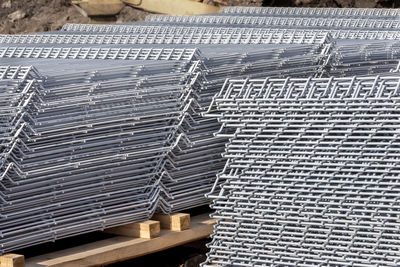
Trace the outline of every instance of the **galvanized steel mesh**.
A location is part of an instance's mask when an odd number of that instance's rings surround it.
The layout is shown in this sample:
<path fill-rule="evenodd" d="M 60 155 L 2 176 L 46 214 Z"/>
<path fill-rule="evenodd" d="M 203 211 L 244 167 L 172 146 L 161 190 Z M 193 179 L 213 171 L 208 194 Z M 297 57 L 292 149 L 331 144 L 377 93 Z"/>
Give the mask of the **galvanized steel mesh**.
<path fill-rule="evenodd" d="M 255 51 L 254 40 L 247 35 L 225 35 L 227 42 L 242 44 L 241 48 L 226 44 L 218 39 L 221 35 L 199 36 L 199 49 L 194 41 L 187 47 L 189 35 L 176 34 L 170 36 L 181 47 L 159 48 L 159 38 L 147 39 L 148 46 L 143 46 L 134 35 L 44 35 L 1 36 L 0 61 L 9 65 L 3 67 L 1 75 L 5 83 L 5 94 L 9 94 L 10 82 L 13 86 L 11 98 L 17 98 L 17 111 L 4 117 L 5 127 L 11 131 L 4 146 L 2 172 L 2 217 L 0 222 L 2 252 L 127 223 L 149 219 L 154 212 L 168 213 L 210 203 L 205 196 L 215 183 L 216 173 L 224 167 L 224 159 L 220 156 L 228 139 L 214 137 L 220 126 L 215 118 L 202 118 L 201 113 L 206 111 L 214 95 L 230 75 L 257 77 L 264 76 L 265 70 L 281 64 L 280 71 L 276 69 L 270 75 L 282 77 L 288 73 L 310 76 L 322 73 L 321 67 L 327 62 L 331 42 L 326 34 L 277 34 L 257 35 L 263 44 Z M 212 43 L 221 44 L 221 49 L 214 50 Z M 132 40 L 136 47 L 125 47 Z M 19 67 L 31 64 L 35 67 Z"/>
<path fill-rule="evenodd" d="M 207 204 L 212 200 L 218 221 L 205 265 L 236 266 L 293 265 L 398 265 L 396 173 L 397 97 L 399 88 L 398 15 L 396 10 L 256 8 L 228 7 L 215 16 L 174 16 L 152 15 L 143 24 L 89 25 L 67 24 L 58 32 L 23 35 L 0 35 L 1 168 L 0 185 L 0 253 L 66 237 L 151 218 L 154 212 L 169 213 Z"/>
<path fill-rule="evenodd" d="M 399 10 L 394 8 L 393 9 L 381 8 L 383 9 L 369 8 L 303 8 L 281 7 L 262 7 L 264 8 L 256 7 L 229 6 L 227 7 L 222 7 L 220 13 L 227 14 L 242 15 L 246 16 L 250 15 L 265 16 L 294 17 L 310 17 L 314 18 L 319 17 L 344 17 L 353 18 L 351 17 L 360 18 L 397 18 L 400 14 Z"/>
<path fill-rule="evenodd" d="M 212 206 L 216 209 L 215 217 L 219 219 L 214 233 L 206 265 L 239 266 L 292 265 L 299 266 L 321 265 L 360 266 L 372 265 L 389 266 L 399 265 L 398 193 L 398 157 L 397 153 L 400 81 L 399 76 L 389 77 L 371 76 L 371 77 L 284 79 L 229 79 L 215 100 L 220 122 L 226 127 L 236 128 L 223 156 L 228 160 L 224 171 L 220 175 L 225 181 Z"/>
<path fill-rule="evenodd" d="M 286 17 L 251 16 L 238 16 L 224 15 L 214 16 L 210 15 L 196 16 L 179 16 L 157 15 L 150 15 L 146 17 L 146 21 L 151 22 L 157 22 L 183 24 L 213 24 L 246 25 L 253 25 L 266 27 L 269 26 L 287 28 L 287 27 L 302 28 L 316 28 L 328 30 L 331 29 L 348 29 L 354 30 L 358 29 L 377 30 L 397 30 L 400 26 L 400 22 L 395 17 L 388 19 L 378 19 L 340 18 L 332 18 L 326 17 L 322 18 Z"/>

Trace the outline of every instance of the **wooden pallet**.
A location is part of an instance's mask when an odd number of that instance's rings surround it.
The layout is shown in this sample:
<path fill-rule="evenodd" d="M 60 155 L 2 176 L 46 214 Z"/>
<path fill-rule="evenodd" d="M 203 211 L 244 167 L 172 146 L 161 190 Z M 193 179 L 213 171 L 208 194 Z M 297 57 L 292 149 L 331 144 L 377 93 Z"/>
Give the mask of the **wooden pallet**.
<path fill-rule="evenodd" d="M 198 215 L 191 218 L 189 214 L 179 213 L 171 215 L 155 215 L 151 220 L 139 223 L 134 223 L 105 230 L 109 233 L 116 234 L 117 236 L 67 249 L 49 253 L 25 259 L 23 255 L 11 254 L 0 256 L 0 267 L 16 267 L 51 266 L 64 267 L 101 266 L 134 258 L 153 253 L 209 237 L 213 230 L 213 226 L 216 221 L 209 218 L 209 214 Z"/>

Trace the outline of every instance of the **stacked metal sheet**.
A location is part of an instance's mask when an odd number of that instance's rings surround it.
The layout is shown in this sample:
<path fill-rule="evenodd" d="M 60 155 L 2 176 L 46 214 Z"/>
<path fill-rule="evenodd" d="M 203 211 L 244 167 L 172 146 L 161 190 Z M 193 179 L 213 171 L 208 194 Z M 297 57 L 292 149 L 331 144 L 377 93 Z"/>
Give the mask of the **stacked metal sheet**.
<path fill-rule="evenodd" d="M 84 72 L 49 77 L 48 81 L 29 68 L 7 67 L 1 74 L 4 78 L 3 98 L 11 104 L 2 115 L 2 127 L 5 131 L 2 144 L 1 187 L 2 198 L 0 226 L 2 238 L 1 247 L 5 250 L 14 249 L 79 233 L 102 229 L 130 221 L 145 220 L 150 217 L 159 203 L 160 195 L 159 176 L 164 157 L 174 146 L 177 125 L 184 115 L 183 111 L 191 91 L 186 73 L 160 73 L 149 76 L 135 74 L 140 68 L 119 68 L 96 71 L 92 77 Z M 169 69 L 164 64 L 164 71 Z"/>
<path fill-rule="evenodd" d="M 252 27 L 271 27 L 278 32 L 332 32 L 334 41 L 330 48 L 328 60 L 319 76 L 311 75 L 305 78 L 291 77 L 290 73 L 281 80 L 267 75 L 260 79 L 237 77 L 227 79 L 220 92 L 216 95 L 205 117 L 217 118 L 222 126 L 216 136 L 230 139 L 223 155 L 227 161 L 210 195 L 214 200 L 212 206 L 216 211 L 213 216 L 218 219 L 205 266 L 396 266 L 400 264 L 400 247 L 398 215 L 399 201 L 398 182 L 398 116 L 400 93 L 398 34 L 391 29 L 397 25 L 399 16 L 397 10 L 345 9 L 237 8 L 226 8 L 223 16 L 174 17 L 154 15 L 147 19 L 155 26 L 160 22 L 183 27 L 195 23 L 201 27 L 217 22 L 228 27 L 237 27 L 238 31 Z"/>
<path fill-rule="evenodd" d="M 306 9 L 300 9 L 298 8 L 288 13 L 299 13 L 295 17 L 291 14 L 283 14 L 280 16 L 274 16 L 267 13 L 259 16 L 250 16 L 245 13 L 240 13 L 230 14 L 224 13 L 216 15 L 198 16 L 179 16 L 157 15 L 150 15 L 146 17 L 146 21 L 153 26 L 169 24 L 174 27 L 196 25 L 200 27 L 208 27 L 215 25 L 234 28 L 247 28 L 244 32 L 243 29 L 237 29 L 233 31 L 236 31 L 249 33 L 254 31 L 263 32 L 290 32 L 305 33 L 309 32 L 320 33 L 330 33 L 333 38 L 338 39 L 379 39 L 383 40 L 390 39 L 400 40 L 400 36 L 398 32 L 400 25 L 398 20 L 399 16 L 387 9 L 386 11 L 390 16 L 379 17 L 379 12 L 370 12 L 372 16 L 357 16 L 357 12 L 347 11 L 354 14 L 349 17 L 338 16 L 335 12 L 330 12 L 325 16 L 318 16 L 314 17 L 310 11 L 304 12 L 309 14 L 305 16 L 301 15 Z"/>
<path fill-rule="evenodd" d="M 185 208 L 200 205 L 209 202 L 203 196 L 210 191 L 215 181 L 217 172 L 223 168 L 224 162 L 220 155 L 224 150 L 227 139 L 223 137 L 217 138 L 213 135 L 221 128 L 214 118 L 202 118 L 201 113 L 206 111 L 214 95 L 225 82 L 225 77 L 233 75 L 239 77 L 261 77 L 267 72 L 272 76 L 282 77 L 288 73 L 299 77 L 313 75 L 318 76 L 327 59 L 325 46 L 315 45 L 303 45 L 296 47 L 283 49 L 266 49 L 245 54 L 234 54 L 209 58 L 204 58 L 198 68 L 201 75 L 193 86 L 198 95 L 194 100 L 197 104 L 190 116 L 190 121 L 183 131 L 190 143 L 190 147 L 180 147 L 171 153 L 166 166 L 166 171 L 173 180 L 164 184 L 173 198 L 168 201 L 173 212 Z M 278 64 L 280 69 L 275 69 Z"/>
<path fill-rule="evenodd" d="M 311 265 L 319 257 L 324 260 L 318 264 L 342 265 L 345 261 L 326 251 L 332 248 L 330 241 L 312 248 L 313 240 L 319 241 L 325 230 L 338 221 L 341 227 L 358 227 L 358 219 L 341 222 L 342 217 L 331 222 L 314 215 L 326 201 L 332 201 L 321 216 L 346 213 L 340 204 L 352 201 L 355 193 L 336 201 L 337 192 L 331 193 L 327 180 L 339 173 L 338 179 L 362 169 L 367 152 L 363 152 L 364 146 L 356 143 L 347 148 L 347 139 L 353 132 L 340 132 L 349 125 L 354 126 L 357 136 L 363 129 L 363 118 L 372 114 L 371 127 L 378 132 L 386 122 L 376 119 L 388 109 L 396 113 L 396 108 L 385 103 L 398 92 L 387 95 L 385 89 L 392 90 L 399 64 L 398 41 L 398 15 L 396 10 L 346 9 L 261 9 L 227 8 L 215 16 L 177 17 L 153 15 L 144 23 L 116 25 L 65 25 L 61 31 L 26 35 L 0 35 L 0 77 L 3 129 L 0 192 L 0 253 L 44 242 L 150 218 L 154 212 L 169 213 L 210 203 L 204 195 L 211 191 L 220 221 L 217 226 L 207 264 L 242 266 L 271 265 Z M 385 245 L 395 248 L 396 241 L 387 239 L 386 234 L 374 251 L 367 244 L 357 257 L 354 253 L 344 254 L 348 263 L 397 263 Z M 371 218 L 373 230 L 364 235 L 366 227 L 352 234 L 374 238 L 385 231 L 390 215 Z M 357 153 L 342 156 L 350 161 L 355 157 L 360 160 L 353 166 L 324 146 L 330 142 L 337 148 L 354 149 Z M 370 114 L 362 95 L 369 90 L 383 99 Z M 322 169 L 306 162 L 322 160 L 312 152 L 315 147 L 326 153 L 327 167 Z M 382 165 L 370 171 L 373 179 L 384 169 L 391 174 L 395 167 Z M 394 195 L 388 187 L 388 193 L 375 201 L 382 203 Z M 331 75 L 342 76 L 364 75 L 364 78 L 323 78 Z M 334 164 L 331 172 L 331 159 L 342 160 L 345 167 L 341 168 Z M 346 245 L 355 251 L 362 246 L 350 240 Z M 290 203 L 294 189 L 299 198 L 293 208 Z M 365 185 L 357 182 L 343 185 L 344 189 Z M 392 72 L 392 78 L 367 77 Z M 353 104 L 342 99 L 360 95 Z M 301 180 L 314 170 L 309 184 Z M 319 191 L 326 192 L 326 198 L 317 198 Z M 393 130 L 385 126 L 384 134 L 390 135 Z M 380 154 L 381 143 L 372 143 Z M 306 235 L 305 240 L 297 244 L 300 234 Z M 267 231 L 263 227 L 265 222 L 272 222 Z M 307 193 L 317 183 L 316 193 Z M 359 214 L 357 203 L 354 209 L 355 219 Z M 304 218 L 310 218 L 310 224 L 301 224 Z M 374 204 L 376 195 L 367 195 Z M 361 218 L 369 218 L 370 209 Z M 390 260 L 382 260 L 383 255 L 389 255 Z M 394 145 L 385 141 L 382 146 Z M 333 240 L 338 237 L 326 235 Z"/>
<path fill-rule="evenodd" d="M 305 33 L 287 32 L 269 32 L 265 33 L 261 32 L 251 33 L 219 33 L 200 34 L 190 33 L 157 34 L 147 33 L 136 33 L 119 35 L 115 34 L 54 34 L 18 35 L 0 35 L 0 44 L 12 44 L 15 46 L 28 46 L 25 44 L 45 44 L 49 46 L 61 44 L 76 45 L 86 45 L 90 46 L 97 45 L 107 45 L 111 47 L 115 45 L 129 45 L 128 47 L 132 47 L 131 45 L 139 45 L 142 49 L 144 44 L 181 45 L 202 45 L 255 44 L 291 44 L 296 43 L 300 44 L 305 43 L 323 43 L 327 38 L 327 33 L 315 33 L 311 32 Z"/>
<path fill-rule="evenodd" d="M 219 120 L 224 126 L 236 129 L 231 137 L 224 156 L 228 161 L 220 177 L 226 180 L 212 205 L 216 210 L 215 217 L 219 219 L 205 266 L 264 266 L 268 265 L 301 266 L 321 265 L 354 266 L 396 266 L 400 264 L 399 198 L 398 157 L 399 134 L 400 80 L 399 76 L 385 77 L 375 76 L 371 77 L 327 78 L 243 79 L 229 79 L 215 99 Z"/>
<path fill-rule="evenodd" d="M 196 35 L 177 33 L 168 35 L 147 33 L 118 35 L 92 33 L 74 34 L 65 32 L 52 34 L 0 36 L 0 62 L 4 65 L 3 82 L 17 84 L 16 93 L 24 83 L 35 85 L 35 98 L 24 101 L 33 89 L 25 90 L 19 94 L 27 107 L 18 107 L 25 115 L 18 121 L 29 129 L 18 133 L 17 139 L 5 146 L 4 177 L 0 183 L 2 217 L 0 227 L 1 236 L 1 253 L 35 244 L 150 218 L 155 211 L 167 213 L 210 203 L 205 196 L 215 183 L 216 173 L 224 167 L 224 159 L 220 156 L 228 139 L 213 137 L 220 127 L 215 118 L 202 118 L 201 113 L 206 111 L 214 95 L 231 75 L 242 77 L 261 77 L 267 72 L 276 77 L 282 77 L 288 73 L 297 76 L 320 75 L 327 62 L 332 42 L 326 33 L 290 33 L 222 34 Z M 23 78 L 18 66 L 30 66 L 36 77 Z M 4 117 L 4 122 L 17 121 L 16 116 Z"/>
<path fill-rule="evenodd" d="M 247 25 L 252 25 L 260 27 L 267 27 L 272 26 L 278 28 L 291 28 L 306 29 L 308 28 L 315 29 L 315 28 L 328 30 L 341 29 L 350 29 L 354 30 L 358 29 L 375 30 L 398 30 L 400 26 L 400 22 L 393 18 L 387 19 L 377 19 L 339 18 L 327 18 L 325 17 L 321 18 L 287 17 L 283 16 L 279 17 L 275 17 L 263 16 L 259 17 L 253 16 L 221 16 L 223 15 L 215 16 L 206 15 L 200 16 L 179 16 L 157 15 L 150 15 L 145 20 L 149 22 L 185 24 L 208 24 Z"/>
<path fill-rule="evenodd" d="M 295 17 L 309 17 L 316 18 L 320 17 L 351 18 L 396 18 L 400 15 L 400 11 L 397 9 L 392 9 L 360 8 L 303 8 L 281 7 L 254 7 L 234 6 L 222 7 L 220 13 L 232 15 L 251 16 L 249 15 L 262 16 Z"/>
<path fill-rule="evenodd" d="M 239 27 L 228 24 L 216 27 L 214 24 L 196 24 L 194 27 L 193 24 L 182 23 L 175 21 L 171 22 L 173 27 L 167 25 L 170 23 L 147 22 L 151 25 L 132 25 L 128 24 L 118 25 L 103 25 L 81 24 L 66 24 L 60 32 L 52 32 L 52 34 L 62 33 L 63 35 L 64 31 L 78 33 L 93 32 L 113 34 L 147 33 L 158 34 L 186 34 L 190 33 L 195 34 L 236 34 L 277 33 L 289 33 L 306 34 L 329 33 L 334 39 L 358 39 L 365 40 L 369 39 L 374 40 L 399 40 L 400 36 L 398 32 L 394 31 L 368 29 L 348 29 L 345 24 L 342 29 L 331 29 L 327 30 L 321 29 L 317 26 L 309 29 L 300 29 L 297 27 L 291 27 L 287 26 L 283 27 L 275 27 L 274 25 L 270 25 L 267 27 L 256 27 L 253 25 L 244 24 Z M 172 16 L 169 20 L 174 20 Z M 241 14 L 235 14 L 236 17 Z"/>

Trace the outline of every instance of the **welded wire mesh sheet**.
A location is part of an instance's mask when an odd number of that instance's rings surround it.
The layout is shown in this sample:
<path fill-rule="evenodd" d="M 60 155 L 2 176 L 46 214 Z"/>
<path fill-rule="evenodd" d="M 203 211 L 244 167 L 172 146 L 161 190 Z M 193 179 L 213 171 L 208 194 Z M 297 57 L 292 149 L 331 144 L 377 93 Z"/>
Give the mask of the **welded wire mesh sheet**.
<path fill-rule="evenodd" d="M 40 43 L 53 44 L 88 44 L 97 45 L 102 44 L 106 45 L 127 44 L 215 44 L 273 44 L 285 43 L 289 44 L 316 43 L 324 43 L 327 38 L 327 33 L 312 33 L 314 32 L 304 33 L 289 32 L 287 33 L 242 33 L 238 34 L 232 33 L 222 34 L 218 33 L 202 34 L 194 34 L 190 33 L 186 34 L 126 34 L 119 35 L 117 34 L 97 34 L 93 35 L 83 34 L 60 34 L 52 35 L 46 34 L 38 35 L 0 35 L 0 44 L 36 44 Z"/>
<path fill-rule="evenodd" d="M 1 252 L 34 244 L 135 221 L 149 219 L 154 211 L 166 213 L 206 204 L 210 201 L 203 196 L 215 185 L 214 195 L 225 180 L 222 192 L 214 203 L 219 217 L 224 218 L 218 225 L 208 262 L 226 265 L 310 264 L 319 262 L 333 264 L 397 263 L 397 240 L 388 238 L 389 232 L 397 234 L 392 218 L 397 207 L 391 190 L 385 181 L 394 177 L 395 164 L 384 166 L 382 147 L 390 149 L 385 155 L 392 161 L 396 142 L 388 137 L 395 132 L 381 116 L 397 116 L 396 103 L 386 89 L 394 90 L 394 77 L 383 82 L 382 78 L 316 79 L 328 75 L 367 75 L 397 70 L 398 60 L 396 12 L 387 10 L 381 12 L 363 11 L 299 10 L 295 12 L 311 12 L 316 18 L 301 18 L 293 14 L 271 19 L 268 15 L 237 16 L 233 19 L 227 15 L 170 18 L 154 16 L 151 22 L 120 25 L 67 25 L 58 33 L 0 36 L 0 62 L 8 66 L 0 67 L 0 103 L 14 103 L 0 112 L 4 122 L 2 135 L 3 178 L 0 191 L 5 218 L 0 223 L 4 239 Z M 375 185 L 351 180 L 360 169 Z M 336 231 L 321 245 L 323 235 L 330 226 Z M 342 247 L 336 229 L 343 230 L 347 253 Z M 343 148 L 344 154 L 335 155 L 329 145 Z M 214 98 L 222 86 L 233 89 Z M 51 213 L 39 213 L 36 207 L 47 206 Z M 354 200 L 354 189 L 362 192 L 359 203 Z M 369 87 L 377 88 L 378 95 L 364 93 Z M 370 245 L 371 237 L 381 242 L 372 249 Z M 368 167 L 361 164 L 367 157 L 374 164 Z M 273 190 L 277 192 L 272 201 L 265 199 Z M 292 207 L 291 199 L 307 205 Z M 371 223 L 373 231 L 366 233 L 366 222 Z M 347 232 L 360 229 L 350 235 L 356 238 L 350 242 Z M 361 214 L 360 202 L 366 204 L 365 213 Z M 374 133 L 383 138 L 382 143 L 376 142 Z M 364 39 L 385 39 L 393 41 L 378 42 Z M 15 67 L 15 65 L 33 65 L 38 68 Z M 321 168 L 308 162 L 324 162 Z M 389 174 L 381 181 L 379 177 L 384 171 Z M 68 133 L 69 128 L 75 131 L 73 138 Z M 312 219 L 298 226 L 303 218 Z M 115 161 L 107 156 L 119 154 Z M 391 100 L 392 107 L 380 98 Z M 328 210 L 320 215 L 321 205 Z M 201 117 L 208 110 L 212 116 Z M 325 101 L 327 95 L 332 96 L 332 101 Z M 387 212 L 386 203 L 394 208 Z M 344 213 L 354 216 L 346 220 Z M 381 18 L 368 21 L 373 15 Z M 372 155 L 372 146 L 379 155 Z M 216 172 L 223 170 L 216 181 Z M 300 171 L 293 168 L 302 163 Z M 333 187 L 343 182 L 343 188 Z M 266 221 L 271 229 L 263 228 Z M 352 103 L 347 97 L 356 97 Z M 292 76 L 287 80 L 276 79 Z"/>
<path fill-rule="evenodd" d="M 201 82 L 193 85 L 202 87 L 198 91 L 200 97 L 195 99 L 198 104 L 192 118 L 184 130 L 185 134 L 192 143 L 190 147 L 185 147 L 182 151 L 174 150 L 166 165 L 166 170 L 169 175 L 179 182 L 166 182 L 165 186 L 175 198 L 167 200 L 171 205 L 171 210 L 176 211 L 185 207 L 190 203 L 197 205 L 207 203 L 207 199 L 201 196 L 193 198 L 194 195 L 199 193 L 203 195 L 209 192 L 213 185 L 217 171 L 223 168 L 223 160 L 220 156 L 224 149 L 224 145 L 227 141 L 226 137 L 216 138 L 212 135 L 220 129 L 216 119 L 201 118 L 200 113 L 205 111 L 218 89 L 223 85 L 225 78 L 234 75 L 244 77 L 259 77 L 267 73 L 272 76 L 281 77 L 288 73 L 301 77 L 318 74 L 326 59 L 325 51 L 318 46 L 306 45 L 281 50 L 273 47 L 269 50 L 253 51 L 242 54 L 221 55 L 217 57 L 205 58 L 199 68 L 202 74 Z M 279 64 L 279 70 L 273 69 Z M 201 180 L 202 184 L 198 184 Z"/>
<path fill-rule="evenodd" d="M 315 34 L 320 33 L 329 33 L 333 38 L 346 39 L 387 39 L 391 40 L 399 39 L 399 34 L 395 31 L 390 31 L 382 29 L 378 31 L 372 30 L 357 29 L 353 30 L 345 29 L 332 29 L 326 30 L 318 28 L 308 29 L 287 25 L 284 27 L 276 27 L 273 25 L 269 25 L 269 27 L 265 27 L 254 25 L 240 25 L 240 27 L 230 24 L 226 24 L 222 27 L 213 25 L 213 28 L 206 24 L 196 23 L 180 23 L 173 26 L 175 27 L 166 26 L 165 23 L 159 24 L 155 22 L 151 22 L 150 25 L 104 25 L 82 24 L 68 24 L 64 25 L 63 30 L 54 34 L 65 34 L 65 31 L 77 34 L 82 34 L 84 33 L 91 34 L 174 34 L 237 34 L 250 33 L 254 34 L 261 33 L 294 33 L 311 33 Z"/>
<path fill-rule="evenodd" d="M 181 120 L 183 108 L 187 103 L 185 95 L 191 92 L 185 85 L 190 73 L 170 73 L 166 67 L 166 73 L 138 73 L 143 66 L 100 70 L 90 74 L 81 72 L 75 74 L 41 77 L 33 68 L 8 66 L 1 68 L 2 88 L 0 97 L 5 100 L 11 99 L 10 106 L 1 111 L 2 129 L 6 130 L 1 137 L 1 210 L 0 228 L 2 233 L 1 252 L 8 251 L 73 235 L 99 230 L 120 224 L 148 219 L 159 206 L 161 186 L 159 186 L 164 156 L 174 147 L 176 124 Z"/>
<path fill-rule="evenodd" d="M 327 59 L 326 43 L 322 43 L 317 39 L 314 44 L 270 45 L 268 49 L 232 53 L 229 49 L 224 53 L 207 57 L 194 50 L 181 50 L 191 52 L 193 67 L 185 55 L 181 62 L 173 57 L 152 56 L 144 59 L 140 56 L 135 59 L 100 57 L 90 54 L 72 52 L 73 58 L 66 53 L 43 52 L 39 44 L 3 55 L 2 60 L 11 63 L 35 63 L 47 74 L 45 79 L 39 75 L 36 79 L 45 81 L 43 85 L 46 95 L 40 96 L 47 108 L 33 117 L 34 121 L 40 120 L 41 126 L 32 127 L 39 136 L 29 133 L 30 138 L 21 149 L 31 148 L 30 141 L 37 145 L 50 139 L 56 141 L 61 137 L 66 147 L 58 147 L 57 143 L 43 146 L 43 153 L 55 147 L 60 155 L 48 154 L 56 160 L 47 165 L 48 157 L 36 162 L 38 150 L 25 152 L 24 162 L 31 164 L 20 166 L 21 171 L 13 176 L 17 177 L 31 167 L 27 180 L 35 179 L 35 183 L 22 186 L 5 183 L 6 211 L 8 217 L 2 226 L 13 224 L 4 233 L 3 251 L 14 249 L 81 233 L 93 231 L 128 222 L 148 219 L 155 210 L 166 213 L 209 203 L 204 196 L 214 185 L 216 172 L 222 168 L 225 162 L 220 156 L 227 141 L 224 137 L 215 139 L 213 135 L 220 128 L 215 118 L 201 118 L 200 113 L 206 111 L 211 100 L 229 75 L 244 77 L 261 77 L 267 72 L 271 75 L 280 77 L 286 73 L 308 76 L 317 73 Z M 126 115 L 117 100 L 124 101 L 124 90 L 132 85 L 140 91 L 138 98 L 133 103 L 132 111 L 136 114 L 155 104 L 165 107 L 179 101 L 175 93 L 163 98 L 156 90 L 184 90 L 174 85 L 190 81 L 187 104 L 170 112 L 163 110 L 161 118 L 145 115 L 131 127 L 138 127 L 143 119 L 145 123 L 134 136 L 138 146 L 136 162 L 123 157 L 111 163 L 100 162 L 117 170 L 94 178 L 89 172 L 97 175 L 96 166 L 84 166 L 82 157 L 75 157 L 75 151 L 95 157 L 112 146 L 111 142 L 121 141 L 105 134 L 107 129 L 94 127 L 93 131 L 97 129 L 96 138 L 90 136 L 92 121 L 106 116 L 101 103 L 107 100 L 105 108 L 114 116 Z M 76 115 L 73 122 L 65 121 L 83 131 L 80 139 L 71 139 L 59 130 L 70 113 Z M 34 208 L 47 203 L 54 197 L 47 190 L 54 190 L 60 202 L 55 202 L 47 208 L 55 214 L 43 214 L 45 218 L 41 224 L 35 220 L 39 211 Z M 2 77 L 23 79 L 26 72 L 17 67 L 4 67 Z M 98 68 L 106 63 L 111 65 L 121 60 L 136 63 L 131 66 L 124 66 L 99 71 Z M 24 214 L 19 211 L 24 199 L 34 190 L 37 194 Z M 48 173 L 47 167 L 55 168 L 60 161 L 72 161 L 71 170 L 66 167 L 56 173 Z M 136 182 L 138 192 L 122 197 L 119 191 L 128 189 Z M 46 135 L 41 130 L 49 122 L 58 135 Z M 134 210 L 117 211 L 125 201 L 133 201 Z M 77 64 L 88 70 L 75 72 L 65 71 L 63 64 L 75 69 Z M 90 191 L 94 197 L 68 199 Z M 69 221 L 65 213 L 78 214 L 79 219 Z M 166 123 L 166 132 L 156 127 L 157 121 Z M 158 146 L 154 151 L 144 149 L 146 144 Z M 24 225 L 16 225 L 20 215 L 25 217 Z M 72 157 L 63 154 L 63 149 L 72 149 Z M 110 121 L 109 127 L 118 126 L 119 122 Z M 155 54 L 170 51 L 154 49 Z M 70 105 L 83 110 L 66 109 Z M 83 114 L 94 108 L 96 113 Z M 93 140 L 82 143 L 86 136 Z M 136 167 L 128 170 L 126 163 Z M 36 108 L 41 108 L 41 102 L 35 103 Z M 116 100 L 114 109 L 111 105 L 112 99 Z M 102 147 L 108 145 L 102 149 L 95 149 L 96 144 Z M 58 204 L 67 209 L 56 209 Z M 118 169 L 113 164 L 123 164 Z M 170 131 L 174 132 L 174 138 L 170 137 Z M 144 150 L 140 153 L 141 141 Z M 59 184 L 54 189 L 53 181 Z M 278 70 L 272 70 L 276 66 L 280 66 Z M 177 145 L 170 150 L 172 143 Z M 113 99 L 106 98 L 108 93 Z M 64 104 L 60 108 L 55 104 Z M 114 134 L 122 136 L 124 132 Z M 126 147 L 117 148 L 125 151 Z"/>
<path fill-rule="evenodd" d="M 3 57 L 51 58 L 76 59 L 117 59 L 140 60 L 191 60 L 196 52 L 196 49 L 168 49 L 146 48 L 142 49 L 138 48 L 106 48 L 84 47 L 38 47 L 33 46 L 29 47 L 0 47 L 0 56 Z"/>
<path fill-rule="evenodd" d="M 382 8 L 304 8 L 282 7 L 256 7 L 234 6 L 221 7 L 220 13 L 224 14 L 241 15 L 247 16 L 251 15 L 262 16 L 296 17 L 325 17 L 364 18 L 382 18 L 395 19 L 399 17 L 400 13 L 398 9 Z"/>
<path fill-rule="evenodd" d="M 190 30 L 194 32 L 205 32 L 226 33 L 224 32 L 239 33 L 259 32 L 269 33 L 278 32 L 295 33 L 329 33 L 334 39 L 367 39 L 398 40 L 400 36 L 396 30 L 398 22 L 398 19 L 387 19 L 377 20 L 350 18 L 351 19 L 333 18 L 324 18 L 280 17 L 218 16 L 202 16 L 188 17 L 180 16 L 152 15 L 147 17 L 148 23 L 140 26 L 150 26 L 157 29 L 156 31 L 160 31 L 159 27 L 164 27 L 168 24 L 178 28 L 177 31 L 181 28 L 186 28 L 196 26 L 197 30 Z M 116 26 L 113 30 L 117 31 L 121 28 L 121 32 L 127 32 L 132 31 L 129 24 L 125 27 Z M 223 28 L 209 27 L 216 24 Z M 376 23 L 369 23 L 369 21 L 375 21 Z M 104 28 L 96 30 L 106 30 Z M 182 29 L 184 32 L 188 29 Z M 145 31 L 150 30 L 148 27 Z"/>
<path fill-rule="evenodd" d="M 286 78 L 282 79 L 229 80 L 214 100 L 219 112 L 215 115 L 225 127 L 236 129 L 228 145 L 224 156 L 228 161 L 220 176 L 226 181 L 220 194 L 216 195 L 212 206 L 216 209 L 215 217 L 220 219 L 217 223 L 205 266 L 219 265 L 238 266 L 291 265 L 300 266 L 323 265 L 358 266 L 394 266 L 399 264 L 400 258 L 398 211 L 399 204 L 398 153 L 400 77 L 366 77 L 307 79 Z"/>
<path fill-rule="evenodd" d="M 269 27 L 265 27 L 254 25 L 240 25 L 240 27 L 236 27 L 232 24 L 226 24 L 222 27 L 213 25 L 213 27 L 210 27 L 206 24 L 196 23 L 195 26 L 191 23 L 183 23 L 175 24 L 174 27 L 167 26 L 163 23 L 159 24 L 155 22 L 151 22 L 150 25 L 104 25 L 82 24 L 68 24 L 64 25 L 63 30 L 56 34 L 62 34 L 66 31 L 75 33 L 110 34 L 128 34 L 137 33 L 160 34 L 162 33 L 167 34 L 209 34 L 211 33 L 218 34 L 267 33 L 306 33 L 310 34 L 325 33 L 329 33 L 333 39 L 359 39 L 382 40 L 400 40 L 400 34 L 395 31 L 380 29 L 379 31 L 375 30 L 356 29 L 352 30 L 346 29 L 332 29 L 326 30 L 318 28 L 309 29 L 286 25 L 285 27 L 276 27 L 273 25 L 269 25 Z"/>
<path fill-rule="evenodd" d="M 356 42 L 352 42 L 346 41 L 342 42 L 338 42 L 332 50 L 332 54 L 329 69 L 327 71 L 327 75 L 338 77 L 357 75 L 368 75 L 376 73 L 385 73 L 396 67 L 400 58 L 399 55 L 399 42 L 392 40 L 378 40 L 380 41 Z"/>
<path fill-rule="evenodd" d="M 320 29 L 356 29 L 363 30 L 361 29 L 370 30 L 397 30 L 400 26 L 400 21 L 396 19 L 367 19 L 345 18 L 326 18 L 280 17 L 267 17 L 245 16 L 226 16 L 218 15 L 181 16 L 159 15 L 150 15 L 146 17 L 146 22 L 182 23 L 203 24 L 221 24 L 244 25 L 253 25 L 272 26 L 285 28 L 294 26 L 299 29 L 303 28 Z"/>

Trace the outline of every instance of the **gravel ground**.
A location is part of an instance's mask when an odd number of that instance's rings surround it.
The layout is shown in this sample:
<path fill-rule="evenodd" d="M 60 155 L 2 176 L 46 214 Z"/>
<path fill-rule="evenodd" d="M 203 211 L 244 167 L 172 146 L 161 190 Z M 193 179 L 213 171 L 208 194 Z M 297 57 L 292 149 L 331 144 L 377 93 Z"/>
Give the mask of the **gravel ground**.
<path fill-rule="evenodd" d="M 88 23 L 90 20 L 79 13 L 77 9 L 70 4 L 68 0 L 0 0 L 0 33 L 8 34 L 50 31 L 59 29 L 63 24 L 71 22 L 78 23 Z"/>

